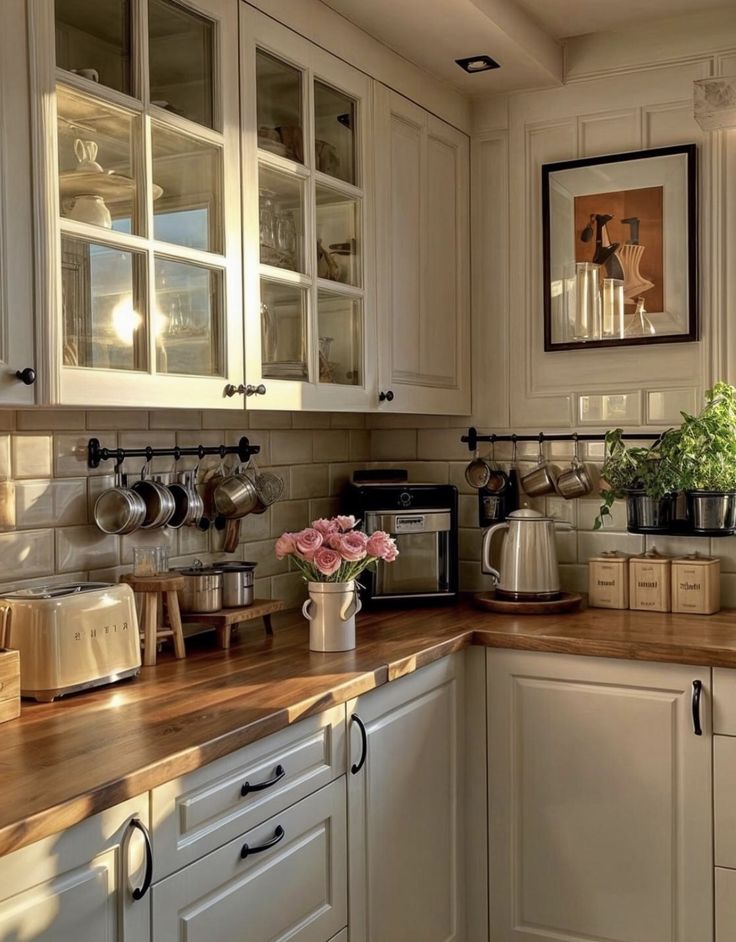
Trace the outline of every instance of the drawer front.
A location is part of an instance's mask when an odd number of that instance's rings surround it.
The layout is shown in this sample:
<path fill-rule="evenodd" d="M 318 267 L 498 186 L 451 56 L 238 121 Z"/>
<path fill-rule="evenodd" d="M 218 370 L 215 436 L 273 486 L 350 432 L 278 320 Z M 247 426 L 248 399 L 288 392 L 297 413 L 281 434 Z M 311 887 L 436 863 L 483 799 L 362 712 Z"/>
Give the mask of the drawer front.
<path fill-rule="evenodd" d="M 153 887 L 152 908 L 152 937 L 158 942 L 232 942 L 238 938 L 252 942 L 326 942 L 347 924 L 347 869 L 345 776 Z M 257 849 L 272 842 L 283 832 L 281 839 L 265 850 Z M 245 845 L 250 849 L 244 860 L 242 854 Z"/>
<path fill-rule="evenodd" d="M 736 669 L 716 668 L 713 672 L 713 732 L 736 736 Z"/>
<path fill-rule="evenodd" d="M 343 774 L 346 762 L 345 709 L 343 705 L 310 717 L 193 772 L 153 790 L 151 810 L 155 852 L 154 881 L 159 880 L 219 847 Z"/>
<path fill-rule="evenodd" d="M 736 937 L 736 870 L 716 868 L 715 873 L 716 932 L 716 942 L 732 942 Z"/>
<path fill-rule="evenodd" d="M 736 868 L 736 738 L 724 736 L 714 736 L 714 821 L 715 843 L 715 864 L 720 867 Z"/>

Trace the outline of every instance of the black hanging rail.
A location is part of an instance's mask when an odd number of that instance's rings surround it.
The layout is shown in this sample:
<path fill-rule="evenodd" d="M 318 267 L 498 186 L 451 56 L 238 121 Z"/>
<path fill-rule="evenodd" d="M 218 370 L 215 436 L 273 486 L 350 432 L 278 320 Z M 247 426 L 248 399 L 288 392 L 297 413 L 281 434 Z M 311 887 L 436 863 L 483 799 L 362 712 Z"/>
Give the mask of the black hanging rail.
<path fill-rule="evenodd" d="M 493 434 L 480 435 L 475 427 L 469 427 L 468 434 L 461 436 L 461 442 L 468 444 L 469 451 L 473 452 L 477 449 L 478 443 L 485 442 L 491 443 L 502 442 L 537 442 L 541 445 L 545 442 L 551 442 L 570 441 L 574 442 L 605 441 L 605 433 L 549 433 L 540 432 L 536 434 L 518 435 L 514 433 L 508 434 Z M 624 433 L 623 437 L 627 439 L 647 441 L 656 440 L 661 433 Z"/>
<path fill-rule="evenodd" d="M 143 457 L 149 462 L 155 457 L 161 457 L 172 456 L 176 461 L 185 456 L 195 456 L 201 459 L 209 455 L 216 455 L 223 458 L 227 455 L 238 455 L 241 462 L 247 462 L 251 456 L 260 453 L 260 445 L 251 445 L 247 437 L 241 437 L 237 445 L 229 446 L 222 444 L 218 446 L 205 446 L 201 445 L 188 447 L 156 448 L 149 446 L 142 448 L 118 448 L 114 449 L 103 447 L 98 439 L 92 437 L 88 443 L 88 467 L 93 468 L 98 468 L 101 462 L 114 459 L 119 465 L 128 458 Z"/>

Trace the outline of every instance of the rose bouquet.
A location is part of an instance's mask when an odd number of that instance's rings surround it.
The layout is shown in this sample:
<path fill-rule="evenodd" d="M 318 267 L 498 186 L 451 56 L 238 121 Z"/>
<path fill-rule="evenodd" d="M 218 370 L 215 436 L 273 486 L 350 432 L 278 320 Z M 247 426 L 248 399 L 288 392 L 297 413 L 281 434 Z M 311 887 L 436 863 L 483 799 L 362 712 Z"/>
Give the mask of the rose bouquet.
<path fill-rule="evenodd" d="M 395 541 L 385 531 L 375 531 L 369 536 L 357 529 L 357 523 L 354 516 L 339 515 L 331 519 L 321 518 L 312 522 L 311 526 L 297 533 L 284 532 L 276 541 L 275 554 L 278 559 L 291 558 L 307 582 L 329 582 L 340 583 L 355 580 L 366 568 L 376 568 L 379 559 L 390 563 L 399 555 Z"/>

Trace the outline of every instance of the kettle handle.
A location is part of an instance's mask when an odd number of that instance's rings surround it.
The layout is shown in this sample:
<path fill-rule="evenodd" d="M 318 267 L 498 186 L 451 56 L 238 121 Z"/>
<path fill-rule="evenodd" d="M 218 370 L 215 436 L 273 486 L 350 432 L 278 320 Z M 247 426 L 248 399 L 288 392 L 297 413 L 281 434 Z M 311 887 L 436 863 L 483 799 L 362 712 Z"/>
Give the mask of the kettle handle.
<path fill-rule="evenodd" d="M 500 580 L 500 573 L 491 565 L 491 552 L 493 536 L 500 531 L 509 529 L 509 522 L 503 522 L 495 525 L 486 530 L 483 537 L 482 548 L 482 561 L 481 568 L 483 573 L 491 575 L 495 586 Z"/>

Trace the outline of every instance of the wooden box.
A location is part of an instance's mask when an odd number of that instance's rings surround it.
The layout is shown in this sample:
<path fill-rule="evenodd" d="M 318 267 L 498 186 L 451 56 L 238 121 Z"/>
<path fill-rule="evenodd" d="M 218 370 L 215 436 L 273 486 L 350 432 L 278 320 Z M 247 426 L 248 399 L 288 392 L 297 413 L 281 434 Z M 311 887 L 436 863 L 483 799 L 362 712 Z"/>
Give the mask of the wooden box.
<path fill-rule="evenodd" d="M 20 715 L 20 660 L 18 651 L 0 648 L 0 723 L 16 718 Z"/>
<path fill-rule="evenodd" d="M 588 560 L 589 587 L 589 595 L 588 602 L 590 606 L 617 609 L 627 609 L 629 602 L 629 555 L 616 551 L 609 551 Z"/>
<path fill-rule="evenodd" d="M 696 555 L 672 559 L 672 611 L 681 613 L 704 614 L 712 614 L 720 611 L 720 558 Z"/>
<path fill-rule="evenodd" d="M 630 579 L 629 596 L 629 607 L 633 610 L 641 610 L 667 612 L 671 611 L 671 558 L 659 554 L 655 549 L 642 555 L 631 557 L 629 561 L 629 575 Z"/>

